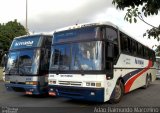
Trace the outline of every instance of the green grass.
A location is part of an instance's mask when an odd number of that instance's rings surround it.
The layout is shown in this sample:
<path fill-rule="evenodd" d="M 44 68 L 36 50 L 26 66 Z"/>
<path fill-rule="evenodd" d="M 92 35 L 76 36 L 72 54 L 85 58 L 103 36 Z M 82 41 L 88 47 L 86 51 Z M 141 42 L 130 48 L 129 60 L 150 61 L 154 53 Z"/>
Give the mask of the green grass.
<path fill-rule="evenodd" d="M 4 68 L 0 67 L 0 81 L 4 79 L 2 79 L 3 73 L 3 69 Z"/>

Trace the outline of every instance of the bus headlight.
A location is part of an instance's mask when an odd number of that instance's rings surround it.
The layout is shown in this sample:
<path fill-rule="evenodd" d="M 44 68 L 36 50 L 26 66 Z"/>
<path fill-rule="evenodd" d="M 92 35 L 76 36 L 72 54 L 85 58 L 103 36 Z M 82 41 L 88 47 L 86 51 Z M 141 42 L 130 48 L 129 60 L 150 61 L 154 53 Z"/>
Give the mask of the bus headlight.
<path fill-rule="evenodd" d="M 5 83 L 10 83 L 10 81 L 5 81 Z"/>
<path fill-rule="evenodd" d="M 86 82 L 86 86 L 90 86 L 90 82 Z"/>
<path fill-rule="evenodd" d="M 38 85 L 38 81 L 27 81 L 26 84 L 29 85 Z"/>

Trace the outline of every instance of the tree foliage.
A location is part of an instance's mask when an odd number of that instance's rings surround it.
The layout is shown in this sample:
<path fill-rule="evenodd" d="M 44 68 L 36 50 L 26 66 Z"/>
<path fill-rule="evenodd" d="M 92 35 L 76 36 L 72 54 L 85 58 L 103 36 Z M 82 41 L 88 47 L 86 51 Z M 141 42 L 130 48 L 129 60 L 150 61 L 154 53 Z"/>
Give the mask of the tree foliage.
<path fill-rule="evenodd" d="M 5 23 L 1 24 L 0 25 L 0 40 L 1 46 L 4 51 L 8 51 L 8 50 L 13 39 L 14 38 L 22 35 L 26 35 L 27 33 L 27 32 L 23 25 L 22 25 L 18 22 L 16 21 L 18 20 L 13 20 L 15 21 L 9 21 L 8 23 L 4 24 Z"/>
<path fill-rule="evenodd" d="M 116 5 L 117 9 L 123 10 L 128 7 L 127 12 L 124 18 L 125 20 L 130 22 L 130 23 L 134 22 L 135 23 L 137 22 L 137 18 L 141 20 L 152 27 L 152 28 L 147 30 L 145 34 L 144 32 L 144 36 L 148 36 L 148 38 L 153 37 L 159 41 L 160 39 L 160 25 L 154 26 L 150 24 L 144 20 L 144 17 L 147 17 L 153 15 L 157 15 L 160 10 L 160 0 L 113 0 L 112 4 Z"/>
<path fill-rule="evenodd" d="M 156 56 L 160 56 L 160 46 L 157 46 L 156 51 L 155 49 L 156 55 Z"/>
<path fill-rule="evenodd" d="M 13 39 L 14 38 L 22 35 L 26 35 L 27 33 L 27 32 L 23 25 L 22 25 L 18 22 L 16 21 L 18 20 L 13 20 L 15 21 L 9 21 L 8 23 L 4 24 L 5 23 L 1 24 L 0 22 L 0 50 L 4 50 L 1 52 L 0 53 L 0 60 L 5 52 L 6 50 L 7 52 L 9 48 Z"/>

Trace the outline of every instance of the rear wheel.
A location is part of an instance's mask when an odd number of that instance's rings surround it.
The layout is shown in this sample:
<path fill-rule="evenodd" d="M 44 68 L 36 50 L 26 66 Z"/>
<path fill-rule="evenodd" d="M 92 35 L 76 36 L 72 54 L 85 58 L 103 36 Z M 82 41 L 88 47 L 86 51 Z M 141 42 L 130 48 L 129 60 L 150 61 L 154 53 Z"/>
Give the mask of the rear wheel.
<path fill-rule="evenodd" d="M 115 89 L 114 87 L 114 92 L 112 98 L 108 101 L 113 104 L 115 103 L 119 103 L 122 98 L 124 94 L 124 87 L 122 82 L 120 81 L 119 80 L 116 84 Z"/>
<path fill-rule="evenodd" d="M 146 81 L 144 87 L 143 86 L 144 89 L 148 88 L 151 83 L 151 75 L 147 75 L 146 77 Z"/>

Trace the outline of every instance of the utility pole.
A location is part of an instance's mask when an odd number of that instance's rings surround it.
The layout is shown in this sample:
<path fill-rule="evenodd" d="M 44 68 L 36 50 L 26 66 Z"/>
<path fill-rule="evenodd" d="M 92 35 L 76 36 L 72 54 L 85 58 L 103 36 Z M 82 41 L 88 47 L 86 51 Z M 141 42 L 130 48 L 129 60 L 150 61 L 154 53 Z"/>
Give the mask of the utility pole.
<path fill-rule="evenodd" d="M 26 26 L 25 26 L 28 34 L 28 0 L 26 0 Z"/>

